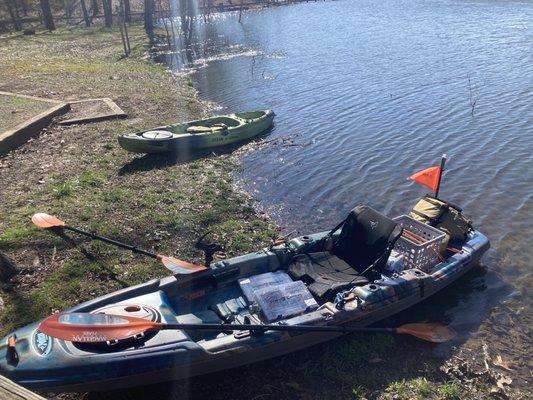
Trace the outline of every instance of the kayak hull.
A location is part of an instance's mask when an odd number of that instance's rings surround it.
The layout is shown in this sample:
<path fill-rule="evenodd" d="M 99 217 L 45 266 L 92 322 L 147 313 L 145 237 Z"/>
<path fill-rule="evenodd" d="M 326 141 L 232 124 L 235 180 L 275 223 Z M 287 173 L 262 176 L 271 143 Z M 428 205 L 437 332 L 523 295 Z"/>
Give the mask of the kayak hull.
<path fill-rule="evenodd" d="M 16 366 L 6 362 L 6 336 L 0 344 L 0 373 L 30 389 L 57 391 L 84 391 L 107 390 L 181 379 L 215 372 L 279 356 L 336 338 L 338 333 L 289 333 L 268 331 L 264 335 L 258 336 L 243 332 L 218 336 L 214 338 L 193 339 L 190 332 L 176 331 L 159 331 L 140 346 L 132 346 L 125 349 L 86 349 L 69 342 L 50 338 L 38 341 L 37 322 L 16 331 L 20 361 Z M 319 310 L 287 319 L 286 324 L 319 324 L 325 313 L 329 313 L 334 322 L 364 327 L 402 311 L 440 291 L 472 268 L 490 246 L 487 237 L 477 231 L 472 233 L 461 252 L 453 255 L 427 272 L 411 269 L 395 278 L 385 278 L 357 288 L 360 301 L 347 303 L 341 311 L 329 302 L 322 305 Z M 196 278 L 188 275 L 155 280 L 80 304 L 69 311 L 86 312 L 94 311 L 110 305 L 145 304 L 158 311 L 162 322 L 180 322 L 178 312 L 194 311 L 195 305 L 175 298 L 181 286 Z M 282 268 L 292 257 L 282 251 L 282 245 L 216 263 L 202 275 L 216 278 L 219 287 L 233 288 L 227 283 L 253 272 L 263 272 Z M 295 238 L 291 242 L 298 251 L 311 251 L 326 233 Z"/>
<path fill-rule="evenodd" d="M 154 128 L 151 130 L 124 134 L 118 137 L 119 144 L 126 150 L 137 153 L 188 153 L 198 150 L 230 145 L 251 139 L 263 133 L 272 127 L 275 114 L 272 110 L 263 110 L 209 118 L 204 120 L 192 121 Z M 203 132 L 188 133 L 192 128 L 201 126 L 201 124 L 213 126 L 212 130 L 207 129 Z M 150 132 L 160 132 L 164 135 L 150 135 Z"/>

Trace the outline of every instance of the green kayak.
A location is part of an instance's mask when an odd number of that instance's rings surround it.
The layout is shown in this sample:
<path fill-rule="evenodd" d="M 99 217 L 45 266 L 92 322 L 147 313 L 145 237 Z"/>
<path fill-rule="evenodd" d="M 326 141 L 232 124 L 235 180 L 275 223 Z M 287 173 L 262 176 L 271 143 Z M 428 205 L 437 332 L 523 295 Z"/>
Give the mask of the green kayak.
<path fill-rule="evenodd" d="M 183 151 L 189 151 L 227 145 L 249 139 L 258 135 L 267 130 L 272 126 L 275 113 L 271 110 L 238 113 L 212 117 L 205 119 L 173 124 L 139 132 L 122 134 L 118 139 L 119 145 L 129 151 L 139 153 L 155 153 Z"/>

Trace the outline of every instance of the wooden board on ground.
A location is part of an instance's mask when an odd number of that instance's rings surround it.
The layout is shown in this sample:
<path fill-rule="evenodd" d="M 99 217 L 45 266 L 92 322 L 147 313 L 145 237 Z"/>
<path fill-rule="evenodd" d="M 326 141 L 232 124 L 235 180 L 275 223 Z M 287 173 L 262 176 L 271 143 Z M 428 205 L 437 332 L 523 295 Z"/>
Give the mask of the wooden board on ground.
<path fill-rule="evenodd" d="M 4 377 L 0 375 L 0 400 L 46 400 L 46 399 L 26 389 Z"/>
<path fill-rule="evenodd" d="M 111 119 L 120 118 L 124 118 L 127 116 L 121 108 L 109 98 L 101 98 L 97 99 L 90 99 L 70 102 L 71 110 L 67 119 L 57 122 L 62 125 L 67 125 L 87 123 L 96 122 Z"/>
<path fill-rule="evenodd" d="M 55 116 L 63 114 L 71 108 L 67 103 L 58 101 L 13 93 L 0 91 L 0 98 L 3 102 L 0 106 L 0 146 L 0 155 L 20 146 L 32 137 L 37 136 L 44 127 L 48 125 Z"/>

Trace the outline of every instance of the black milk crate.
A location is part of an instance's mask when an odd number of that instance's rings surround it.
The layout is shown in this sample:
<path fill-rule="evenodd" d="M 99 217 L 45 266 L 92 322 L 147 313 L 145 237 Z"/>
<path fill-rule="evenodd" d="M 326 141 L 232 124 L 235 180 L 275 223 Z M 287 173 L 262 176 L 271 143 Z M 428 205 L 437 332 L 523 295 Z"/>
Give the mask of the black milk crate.
<path fill-rule="evenodd" d="M 403 234 L 396 242 L 394 249 L 404 256 L 404 269 L 417 268 L 425 272 L 429 272 L 430 268 L 438 263 L 439 253 L 442 241 L 445 237 L 445 233 L 435 228 L 418 221 L 406 215 L 402 215 L 393 219 L 398 222 L 404 229 L 411 232 L 420 237 L 425 239 L 425 243 L 418 243 L 409 239 Z"/>

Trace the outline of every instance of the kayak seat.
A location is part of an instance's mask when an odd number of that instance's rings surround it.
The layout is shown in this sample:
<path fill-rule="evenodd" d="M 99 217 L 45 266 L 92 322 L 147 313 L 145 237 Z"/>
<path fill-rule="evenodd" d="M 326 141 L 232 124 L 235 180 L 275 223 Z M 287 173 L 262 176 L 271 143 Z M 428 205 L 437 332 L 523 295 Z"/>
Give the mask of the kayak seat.
<path fill-rule="evenodd" d="M 359 205 L 352 210 L 344 221 L 336 227 L 326 236 L 326 240 L 334 239 L 330 251 L 348 264 L 358 273 L 372 280 L 379 278 L 385 267 L 388 258 L 396 242 L 403 232 L 400 224 L 366 205 Z M 341 228 L 338 238 L 333 239 L 332 234 Z"/>
<path fill-rule="evenodd" d="M 210 126 L 204 126 L 196 125 L 190 126 L 186 129 L 187 133 L 195 134 L 200 133 L 206 133 L 219 131 L 226 130 L 228 126 L 222 123 L 218 123 Z"/>
<path fill-rule="evenodd" d="M 337 293 L 348 288 L 359 285 L 363 285 L 369 282 L 367 278 L 361 275 L 352 267 L 340 258 L 329 252 L 316 252 L 318 253 L 301 254 L 296 257 L 288 269 L 288 273 L 293 279 L 303 281 L 307 286 L 310 292 L 318 299 L 325 301 L 333 301 Z"/>

